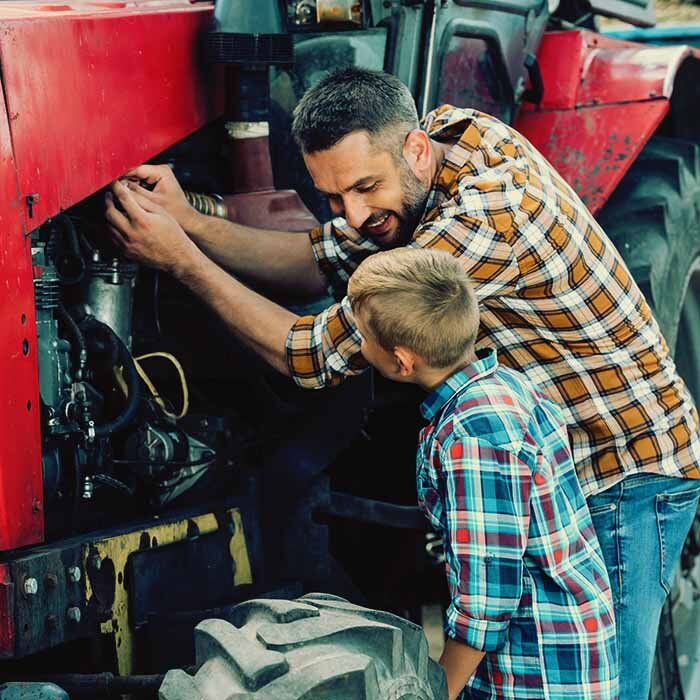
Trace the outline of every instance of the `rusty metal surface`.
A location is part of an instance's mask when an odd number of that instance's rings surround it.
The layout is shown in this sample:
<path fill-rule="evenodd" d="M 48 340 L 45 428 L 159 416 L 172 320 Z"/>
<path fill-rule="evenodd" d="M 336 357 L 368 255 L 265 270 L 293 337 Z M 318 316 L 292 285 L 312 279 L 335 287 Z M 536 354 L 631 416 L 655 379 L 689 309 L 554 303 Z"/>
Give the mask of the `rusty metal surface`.
<path fill-rule="evenodd" d="M 685 60 L 699 53 L 688 46 L 647 47 L 581 30 L 548 33 L 543 40 L 538 56 L 545 87 L 544 99 L 539 107 L 524 104 L 514 124 L 543 154 L 572 186 L 593 213 L 600 209 L 668 111 L 676 74 Z"/>

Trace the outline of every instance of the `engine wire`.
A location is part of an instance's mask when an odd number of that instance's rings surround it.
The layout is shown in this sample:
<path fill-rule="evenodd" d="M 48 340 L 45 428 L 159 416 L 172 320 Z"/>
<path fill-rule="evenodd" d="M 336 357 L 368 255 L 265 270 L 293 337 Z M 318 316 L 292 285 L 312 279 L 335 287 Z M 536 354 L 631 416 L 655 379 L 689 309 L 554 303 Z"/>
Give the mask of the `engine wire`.
<path fill-rule="evenodd" d="M 170 353 L 160 351 L 149 353 L 133 358 L 137 372 L 149 390 L 153 398 L 166 416 L 175 420 L 179 420 L 183 418 L 187 415 L 189 408 L 189 390 L 185 374 L 182 366 L 175 356 Z M 140 362 L 153 358 L 160 358 L 168 360 L 174 365 L 181 383 L 182 401 L 182 406 L 179 413 L 175 413 L 167 408 L 166 402 L 142 366 Z M 121 368 L 115 368 L 114 372 L 117 384 L 124 395 L 128 398 L 128 391 L 121 372 Z"/>

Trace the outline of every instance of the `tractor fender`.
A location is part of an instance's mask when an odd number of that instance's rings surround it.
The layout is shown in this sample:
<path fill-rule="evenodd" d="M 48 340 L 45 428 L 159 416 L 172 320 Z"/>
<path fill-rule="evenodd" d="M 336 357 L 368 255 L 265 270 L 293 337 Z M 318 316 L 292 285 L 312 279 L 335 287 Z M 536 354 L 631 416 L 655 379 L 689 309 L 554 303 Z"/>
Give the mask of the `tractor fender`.
<path fill-rule="evenodd" d="M 671 123 L 664 127 L 664 134 L 692 139 L 699 127 L 690 123 L 691 116 L 684 107 L 695 94 L 700 74 L 700 52 L 688 46 L 647 46 L 605 36 L 586 30 L 547 32 L 540 46 L 538 57 L 545 93 L 539 105 L 524 104 L 514 125 L 544 155 L 569 183 L 594 214 L 601 208 L 650 138 L 668 115 Z"/>

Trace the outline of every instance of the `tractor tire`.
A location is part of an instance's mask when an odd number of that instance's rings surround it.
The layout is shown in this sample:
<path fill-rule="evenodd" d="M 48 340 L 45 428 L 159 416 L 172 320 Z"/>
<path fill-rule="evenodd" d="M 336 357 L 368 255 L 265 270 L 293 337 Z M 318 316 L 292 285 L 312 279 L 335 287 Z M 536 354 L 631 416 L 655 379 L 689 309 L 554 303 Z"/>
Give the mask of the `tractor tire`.
<path fill-rule="evenodd" d="M 700 151 L 697 144 L 674 139 L 656 137 L 651 139 L 598 216 L 599 221 L 624 258 L 631 273 L 647 298 L 675 360 L 678 370 L 695 400 L 700 406 Z M 683 700 L 683 688 L 696 687 L 700 668 L 679 668 L 677 648 L 687 647 L 673 630 L 688 629 L 687 610 L 677 605 L 682 587 L 694 585 L 687 578 L 693 567 L 692 559 L 700 550 L 700 542 L 693 541 L 700 535 L 698 516 L 685 545 L 683 572 L 677 576 L 677 583 L 662 613 L 659 629 L 651 695 L 652 700 Z M 683 654 L 685 658 L 698 658 L 700 648 Z M 700 619 L 700 605 L 693 605 L 692 617 Z M 674 624 L 676 610 L 683 610 L 683 619 Z"/>
<path fill-rule="evenodd" d="M 167 672 L 159 691 L 159 700 L 320 700 L 332 698 L 347 700 L 441 700 L 448 697 L 443 670 L 428 657 L 427 643 L 421 628 L 408 621 L 391 614 L 354 605 L 341 598 L 325 594 L 313 593 L 293 601 L 264 599 L 247 601 L 235 607 L 229 620 L 213 619 L 203 621 L 195 628 L 195 641 L 197 672 L 193 677 L 181 670 Z"/>

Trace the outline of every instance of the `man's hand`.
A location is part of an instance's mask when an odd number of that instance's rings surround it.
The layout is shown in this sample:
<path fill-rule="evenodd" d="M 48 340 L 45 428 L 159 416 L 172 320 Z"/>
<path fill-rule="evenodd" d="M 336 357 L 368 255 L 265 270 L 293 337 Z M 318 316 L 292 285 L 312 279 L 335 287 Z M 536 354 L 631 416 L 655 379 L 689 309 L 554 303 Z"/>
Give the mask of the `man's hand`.
<path fill-rule="evenodd" d="M 190 240 L 176 220 L 163 208 L 139 192 L 130 190 L 123 181 L 116 181 L 106 195 L 106 207 L 105 216 L 114 240 L 126 256 L 142 263 L 165 270 L 176 276 L 195 260 L 202 255 L 194 243 Z"/>
<path fill-rule="evenodd" d="M 182 228 L 187 232 L 194 228 L 201 215 L 189 203 L 181 187 L 170 168 L 166 165 L 142 165 L 126 173 L 125 182 L 130 189 L 164 210 L 173 217 Z"/>

